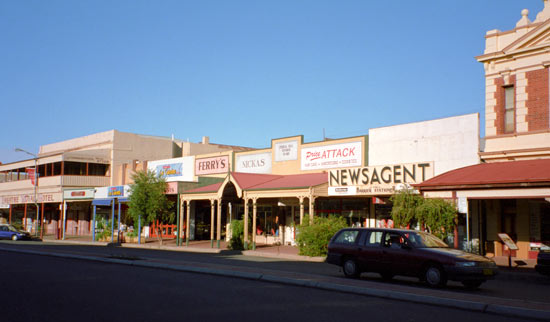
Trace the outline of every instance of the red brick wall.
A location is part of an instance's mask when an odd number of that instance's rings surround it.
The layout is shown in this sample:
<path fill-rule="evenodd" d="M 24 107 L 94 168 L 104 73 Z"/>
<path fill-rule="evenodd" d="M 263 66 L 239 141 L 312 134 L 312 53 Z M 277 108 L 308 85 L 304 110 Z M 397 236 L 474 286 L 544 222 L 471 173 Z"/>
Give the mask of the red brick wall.
<path fill-rule="evenodd" d="M 497 90 L 495 94 L 496 102 L 495 111 L 496 109 L 496 117 L 495 126 L 497 130 L 497 135 L 505 134 L 504 127 L 505 102 L 504 79 L 500 78 L 495 80 L 495 85 L 497 86 Z M 516 80 L 515 75 L 510 75 L 510 84 L 515 86 Z"/>
<path fill-rule="evenodd" d="M 526 90 L 528 97 L 526 104 L 528 111 L 526 118 L 528 125 L 528 131 L 544 130 L 549 128 L 549 70 L 545 68 L 539 70 L 531 71 L 526 73 L 526 77 L 528 81 Z"/>

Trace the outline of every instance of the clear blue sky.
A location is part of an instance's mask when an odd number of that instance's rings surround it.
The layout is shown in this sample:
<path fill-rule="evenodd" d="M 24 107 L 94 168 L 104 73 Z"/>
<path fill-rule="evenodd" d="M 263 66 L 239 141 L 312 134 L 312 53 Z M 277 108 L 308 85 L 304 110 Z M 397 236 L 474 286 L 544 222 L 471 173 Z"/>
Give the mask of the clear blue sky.
<path fill-rule="evenodd" d="M 483 66 L 473 58 L 483 53 L 485 32 L 492 29 L 510 30 L 521 17 L 521 9 L 528 8 L 531 21 L 543 6 L 542 0 L 418 0 L 341 0 L 284 0 L 270 1 L 208 0 L 146 1 L 2 0 L 0 4 L 0 104 L 2 113 L 0 129 L 0 161 L 4 163 L 30 158 L 25 154 L 12 152 L 16 146 L 37 154 L 38 146 L 112 129 L 129 132 L 179 138 L 196 142 L 209 135 L 211 142 L 260 148 L 269 147 L 272 138 L 303 134 L 307 142 L 322 140 L 324 128 L 327 137 L 336 138 L 367 134 L 371 128 L 479 112 L 482 117 L 482 132 L 485 95 Z"/>

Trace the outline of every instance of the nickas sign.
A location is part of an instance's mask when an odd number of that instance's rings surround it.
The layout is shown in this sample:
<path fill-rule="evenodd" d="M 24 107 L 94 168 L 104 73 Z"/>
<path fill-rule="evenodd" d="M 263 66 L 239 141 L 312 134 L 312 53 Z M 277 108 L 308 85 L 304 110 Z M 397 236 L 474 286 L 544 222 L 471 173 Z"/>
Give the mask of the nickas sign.
<path fill-rule="evenodd" d="M 236 168 L 236 172 L 255 173 L 260 173 L 267 174 L 271 173 L 272 167 L 272 156 L 270 151 L 266 153 L 251 154 L 241 155 L 237 155 Z"/>

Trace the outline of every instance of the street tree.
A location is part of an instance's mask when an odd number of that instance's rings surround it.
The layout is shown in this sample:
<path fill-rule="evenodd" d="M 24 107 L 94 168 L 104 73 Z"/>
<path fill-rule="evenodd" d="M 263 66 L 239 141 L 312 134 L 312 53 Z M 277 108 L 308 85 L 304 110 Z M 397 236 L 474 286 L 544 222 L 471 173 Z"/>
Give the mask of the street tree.
<path fill-rule="evenodd" d="M 171 210 L 173 202 L 168 199 L 165 194 L 167 186 L 165 179 L 154 172 L 150 170 L 136 171 L 132 176 L 134 183 L 130 185 L 129 209 L 128 213 L 135 223 L 141 221 L 140 224 L 147 223 L 152 223 L 158 221 L 163 222 L 172 222 L 174 219 L 174 214 Z M 157 226 L 159 242 L 162 246 L 162 237 L 161 228 Z"/>
<path fill-rule="evenodd" d="M 392 206 L 391 215 L 394 222 L 394 226 L 399 228 L 412 227 L 416 226 L 418 221 L 417 210 L 420 205 L 423 201 L 422 197 L 412 189 L 403 189 L 391 196 L 390 201 L 392 202 Z"/>
<path fill-rule="evenodd" d="M 429 199 L 424 199 L 417 209 L 417 215 L 418 221 L 424 224 L 429 230 L 433 234 L 442 239 L 443 239 L 452 231 L 456 225 L 457 211 L 455 205 L 452 203 L 443 199 L 433 198 L 435 199 L 427 198 Z"/>
<path fill-rule="evenodd" d="M 456 225 L 457 211 L 454 204 L 443 199 L 431 198 L 424 198 L 412 189 L 400 191 L 394 194 L 390 199 L 393 203 L 391 214 L 395 227 L 413 227 L 419 224 L 423 227 L 427 228 L 431 233 L 444 240 L 449 233 L 453 231 Z"/>

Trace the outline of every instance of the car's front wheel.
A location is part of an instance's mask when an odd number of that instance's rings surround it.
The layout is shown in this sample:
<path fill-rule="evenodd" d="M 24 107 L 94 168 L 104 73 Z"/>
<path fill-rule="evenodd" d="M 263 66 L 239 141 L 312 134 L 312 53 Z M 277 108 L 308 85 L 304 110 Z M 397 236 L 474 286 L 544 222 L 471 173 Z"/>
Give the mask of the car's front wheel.
<path fill-rule="evenodd" d="M 424 278 L 425 282 L 431 287 L 442 287 L 446 285 L 447 280 L 445 276 L 445 273 L 442 268 L 438 265 L 432 264 L 427 267 L 425 271 Z"/>
<path fill-rule="evenodd" d="M 17 241 L 18 240 L 18 236 L 15 234 L 11 236 L 13 237 L 11 238 L 13 241 Z"/>
<path fill-rule="evenodd" d="M 349 259 L 345 259 L 342 266 L 343 270 L 345 276 L 351 278 L 355 278 L 359 277 L 360 273 L 357 263 L 354 259 L 348 258 Z"/>

